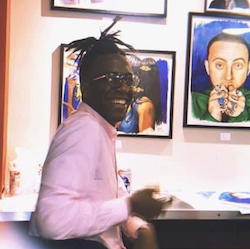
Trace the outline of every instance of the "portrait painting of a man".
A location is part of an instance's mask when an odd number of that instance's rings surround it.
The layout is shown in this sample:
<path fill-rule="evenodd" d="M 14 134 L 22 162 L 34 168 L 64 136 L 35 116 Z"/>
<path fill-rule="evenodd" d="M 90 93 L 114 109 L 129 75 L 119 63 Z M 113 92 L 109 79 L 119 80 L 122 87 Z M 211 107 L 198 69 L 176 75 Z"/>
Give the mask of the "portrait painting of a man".
<path fill-rule="evenodd" d="M 190 40 L 190 47 L 189 76 L 186 81 L 187 90 L 186 95 L 186 121 L 186 125 L 197 125 L 219 127 L 250 127 L 250 81 L 249 77 L 250 69 L 250 50 L 249 46 L 250 36 L 250 22 L 247 20 L 238 20 L 237 18 L 215 17 L 209 15 L 202 18 L 202 16 L 190 16 L 193 20 L 192 30 Z"/>

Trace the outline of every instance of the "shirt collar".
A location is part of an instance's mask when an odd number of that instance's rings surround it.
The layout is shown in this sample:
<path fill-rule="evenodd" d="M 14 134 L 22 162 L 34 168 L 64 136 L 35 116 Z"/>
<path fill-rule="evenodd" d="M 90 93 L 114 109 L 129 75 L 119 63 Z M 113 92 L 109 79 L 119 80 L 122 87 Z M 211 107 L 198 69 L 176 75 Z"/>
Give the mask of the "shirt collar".
<path fill-rule="evenodd" d="M 98 121 L 102 126 L 112 141 L 114 144 L 117 136 L 117 131 L 115 127 L 113 126 L 108 122 L 97 112 L 91 107 L 87 104 L 83 102 L 81 102 L 77 110 L 78 111 L 83 111 L 88 113 L 96 119 L 98 120 Z"/>

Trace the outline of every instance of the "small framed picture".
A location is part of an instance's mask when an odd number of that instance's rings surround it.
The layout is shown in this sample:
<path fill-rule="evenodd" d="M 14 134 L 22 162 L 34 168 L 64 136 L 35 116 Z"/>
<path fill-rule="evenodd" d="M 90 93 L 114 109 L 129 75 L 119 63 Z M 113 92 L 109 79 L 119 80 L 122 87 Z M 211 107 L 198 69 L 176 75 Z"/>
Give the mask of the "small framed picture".
<path fill-rule="evenodd" d="M 158 51 L 140 50 L 135 53 L 131 53 L 126 50 L 123 51 L 127 54 L 127 58 L 131 65 L 136 83 L 133 100 L 128 110 L 126 117 L 120 122 L 116 124 L 119 136 L 155 137 L 166 138 L 172 138 L 172 125 L 173 107 L 174 85 L 175 63 L 175 52 L 171 51 Z M 67 118 L 77 109 L 81 101 L 81 93 L 78 67 L 77 54 L 67 50 L 67 45 L 61 44 L 61 79 L 59 111 L 59 124 Z"/>
<path fill-rule="evenodd" d="M 250 15 L 250 4 L 249 0 L 206 0 L 205 7 L 205 11 L 208 12 L 218 12 L 234 14 Z"/>
<path fill-rule="evenodd" d="M 250 128 L 250 64 L 249 60 L 250 50 L 249 46 L 250 40 L 250 18 L 237 15 L 227 16 L 229 15 L 206 13 L 189 13 L 189 21 L 187 57 L 186 62 L 187 67 L 184 108 L 184 127 L 203 127 L 226 128 Z"/>
<path fill-rule="evenodd" d="M 56 10 L 61 10 L 76 11 L 97 13 L 106 14 L 122 15 L 135 16 L 159 17 L 166 17 L 167 0 L 51 0 L 51 9 Z"/>

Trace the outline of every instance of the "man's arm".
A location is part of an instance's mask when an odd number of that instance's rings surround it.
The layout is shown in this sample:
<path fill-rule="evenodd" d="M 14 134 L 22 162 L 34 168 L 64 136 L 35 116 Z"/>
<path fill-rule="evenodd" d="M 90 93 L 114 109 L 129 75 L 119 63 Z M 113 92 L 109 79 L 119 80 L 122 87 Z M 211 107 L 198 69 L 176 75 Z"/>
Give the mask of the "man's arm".
<path fill-rule="evenodd" d="M 83 124 L 78 120 L 76 125 L 65 127 L 63 131 L 57 133 L 51 145 L 49 153 L 44 166 L 41 187 L 36 210 L 32 217 L 32 223 L 35 223 L 39 235 L 46 238 L 55 239 L 65 239 L 83 237 L 89 237 L 101 233 L 109 228 L 125 221 L 128 216 L 127 198 L 114 199 L 116 198 L 104 198 L 99 194 L 93 195 L 96 186 L 102 181 L 95 178 L 100 152 L 102 150 L 100 140 L 99 127 L 93 122 L 89 121 L 88 124 Z"/>
<path fill-rule="evenodd" d="M 126 237 L 130 240 L 131 240 L 134 246 L 133 249 L 156 249 L 158 248 L 158 244 L 157 239 L 155 234 L 155 230 L 153 225 L 148 223 L 146 220 L 138 216 L 132 212 L 132 213 L 128 218 L 126 222 L 122 224 L 122 229 Z M 127 196 L 129 195 L 121 179 L 119 179 L 119 195 L 122 196 Z M 159 211 L 154 211 L 156 216 L 158 216 L 161 208 L 162 207 L 162 203 L 157 203 L 157 206 L 161 207 L 159 208 L 155 208 Z M 143 191 L 145 190 L 142 190 L 137 193 L 135 193 L 135 196 L 132 196 L 132 199 L 135 198 L 140 200 L 140 196 L 138 199 L 137 195 L 143 195 Z M 149 208 L 146 204 L 145 209 Z"/>

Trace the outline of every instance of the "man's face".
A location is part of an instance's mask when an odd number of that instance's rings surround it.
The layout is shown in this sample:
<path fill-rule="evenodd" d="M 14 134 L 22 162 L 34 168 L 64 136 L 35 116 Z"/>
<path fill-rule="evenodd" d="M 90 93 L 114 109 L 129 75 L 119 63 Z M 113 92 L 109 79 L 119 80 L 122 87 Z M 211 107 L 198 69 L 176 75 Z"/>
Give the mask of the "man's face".
<path fill-rule="evenodd" d="M 248 51 L 246 46 L 240 43 L 235 42 L 223 41 L 215 41 L 211 46 L 209 50 L 208 60 L 205 61 L 205 66 L 207 73 L 210 77 L 211 82 L 214 88 L 217 85 L 223 85 L 231 91 L 240 88 L 244 83 L 249 72 L 250 66 L 248 56 L 249 58 Z"/>
<path fill-rule="evenodd" d="M 132 98 L 132 92 L 131 88 L 127 85 L 125 81 L 121 81 L 121 84 L 117 83 L 117 87 L 113 87 L 108 83 L 106 77 L 100 79 L 92 81 L 90 79 L 89 88 L 89 99 L 88 103 L 106 120 L 113 125 L 117 122 L 123 120 L 126 114 L 128 107 L 131 102 Z M 111 72 L 123 74 L 131 73 L 132 71 L 130 66 L 125 56 L 120 55 L 116 54 L 110 54 L 98 56 L 95 60 L 93 64 L 94 65 L 93 69 L 90 73 L 92 80 Z"/>

